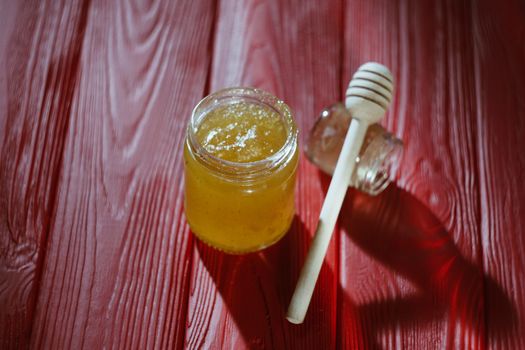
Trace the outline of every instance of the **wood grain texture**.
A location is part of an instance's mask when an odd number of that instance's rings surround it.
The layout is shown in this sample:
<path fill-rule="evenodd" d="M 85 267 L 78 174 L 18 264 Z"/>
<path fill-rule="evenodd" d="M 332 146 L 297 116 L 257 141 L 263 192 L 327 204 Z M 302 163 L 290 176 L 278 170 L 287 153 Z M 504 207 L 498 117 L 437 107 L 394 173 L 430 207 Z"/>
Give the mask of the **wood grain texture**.
<path fill-rule="evenodd" d="M 523 98 L 525 91 L 525 3 L 518 1 L 507 1 L 503 7 L 488 1 L 473 2 L 472 10 L 473 18 L 474 65 L 475 75 L 477 137 L 478 141 L 477 154 L 480 178 L 480 198 L 482 215 L 480 224 L 484 271 L 504 290 L 504 296 L 492 285 L 485 285 L 485 323 L 487 344 L 496 349 L 525 349 L 525 258 L 523 254 L 525 247 L 525 187 L 522 183 L 525 176 L 525 102 Z"/>
<path fill-rule="evenodd" d="M 79 64 L 80 72 L 71 103 L 70 122 L 65 141 L 62 169 L 57 191 L 56 208 L 52 220 L 33 329 L 31 346 L 35 348 L 179 348 L 183 341 L 191 255 L 191 239 L 182 214 L 182 144 L 186 120 L 193 106 L 203 95 L 209 63 L 208 49 L 213 15 L 213 4 L 207 1 L 159 2 L 97 1 L 89 5 L 88 16 Z"/>
<path fill-rule="evenodd" d="M 301 158 L 298 173 L 297 197 L 297 215 L 289 234 L 275 246 L 260 253 L 241 257 L 227 256 L 200 244 L 195 247 L 186 339 L 186 348 L 237 349 L 249 348 L 290 349 L 308 348 L 312 349 L 333 348 L 336 342 L 337 246 L 335 240 L 330 247 L 326 265 L 321 272 L 320 287 L 316 290 L 308 317 L 304 325 L 294 326 L 285 320 L 284 315 L 320 211 L 323 195 L 316 169 Z M 262 88 L 285 100 L 292 109 L 304 143 L 307 133 L 323 107 L 339 100 L 340 68 L 342 4 L 338 1 L 269 1 L 243 2 L 226 0 L 219 2 L 210 86 L 212 91 L 223 87 L 241 85 Z"/>
<path fill-rule="evenodd" d="M 55 195 L 60 172 L 65 135 L 69 122 L 69 109 L 78 74 L 77 64 L 85 19 L 85 10 L 80 2 L 43 1 L 31 3 L 6 2 L 0 5 L 3 23 L 1 38 L 0 111 L 0 349 L 28 347 L 46 242 L 51 223 L 51 217 L 56 205 Z"/>
<path fill-rule="evenodd" d="M 345 347 L 369 347 L 413 349 L 434 348 L 479 348 L 484 346 L 483 282 L 481 273 L 475 268 L 481 264 L 479 223 L 480 219 L 475 131 L 476 123 L 472 108 L 475 104 L 470 9 L 468 3 L 452 1 L 435 2 L 405 1 L 401 2 L 374 1 L 365 3 L 349 2 L 346 10 L 345 75 L 348 79 L 360 63 L 369 60 L 381 62 L 392 68 L 397 89 L 391 110 L 384 122 L 388 129 L 397 133 L 406 142 L 406 150 L 398 171 L 396 183 L 382 197 L 370 198 L 358 194 L 348 196 L 342 224 L 340 273 L 342 294 L 342 315 L 340 319 L 341 345 Z M 346 317 L 347 312 L 355 317 Z"/>
<path fill-rule="evenodd" d="M 0 1 L 0 321 L 0 348 L 96 349 L 100 348 L 277 349 L 525 349 L 525 237 L 525 187 L 519 182 L 525 175 L 525 67 L 525 4 L 519 0 L 495 3 L 487 0 L 401 1 L 376 0 L 144 1 Z M 304 325 L 290 325 L 283 317 L 306 253 L 330 179 L 302 157 L 298 171 L 297 214 L 289 234 L 278 244 L 257 254 L 237 256 L 224 255 L 195 240 L 189 231 L 182 208 L 182 139 L 191 108 L 206 94 L 224 87 L 242 85 L 262 88 L 287 101 L 300 129 L 301 147 L 321 108 L 341 99 L 354 70 L 369 59 L 391 66 L 398 89 L 384 125 L 406 141 L 406 149 L 393 184 L 377 198 L 350 190 Z"/>

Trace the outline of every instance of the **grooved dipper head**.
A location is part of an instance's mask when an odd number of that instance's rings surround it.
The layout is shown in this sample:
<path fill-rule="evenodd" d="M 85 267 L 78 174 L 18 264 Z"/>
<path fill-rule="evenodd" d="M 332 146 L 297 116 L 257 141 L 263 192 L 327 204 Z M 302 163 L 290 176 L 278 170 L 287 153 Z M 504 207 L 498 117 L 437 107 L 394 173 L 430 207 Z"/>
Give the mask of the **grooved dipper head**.
<path fill-rule="evenodd" d="M 353 117 L 366 122 L 370 124 L 378 122 L 384 115 L 392 99 L 393 87 L 393 80 L 392 75 L 386 67 L 378 63 L 373 62 L 369 62 L 361 65 L 352 78 L 347 89 L 345 103 L 347 109 L 351 112 Z"/>

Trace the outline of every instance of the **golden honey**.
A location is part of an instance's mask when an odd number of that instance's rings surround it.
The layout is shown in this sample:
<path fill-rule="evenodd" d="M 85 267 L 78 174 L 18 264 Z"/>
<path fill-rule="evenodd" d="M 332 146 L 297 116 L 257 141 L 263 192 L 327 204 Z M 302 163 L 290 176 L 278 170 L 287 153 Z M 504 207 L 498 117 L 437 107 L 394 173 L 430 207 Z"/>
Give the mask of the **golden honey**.
<path fill-rule="evenodd" d="M 232 253 L 244 253 L 261 249 L 279 240 L 288 230 L 294 215 L 294 198 L 295 176 L 298 158 L 297 145 L 297 130 L 289 109 L 284 103 L 271 95 L 260 90 L 244 88 L 234 88 L 219 91 L 205 98 L 195 107 L 188 128 L 184 152 L 185 168 L 185 213 L 191 229 L 196 236 L 213 247 Z"/>

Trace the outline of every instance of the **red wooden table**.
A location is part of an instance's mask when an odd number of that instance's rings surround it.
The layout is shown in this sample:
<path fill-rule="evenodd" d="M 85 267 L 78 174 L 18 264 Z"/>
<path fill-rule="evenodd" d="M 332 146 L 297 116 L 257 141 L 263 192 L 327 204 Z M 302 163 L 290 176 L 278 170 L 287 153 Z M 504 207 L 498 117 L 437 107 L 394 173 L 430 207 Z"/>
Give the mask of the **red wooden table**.
<path fill-rule="evenodd" d="M 525 3 L 521 1 L 319 0 L 117 1 L 4 1 L 0 2 L 0 320 L 0 348 L 96 349 L 101 348 L 273 348 L 277 349 L 384 348 L 410 349 L 475 348 L 525 349 L 525 115 Z M 385 126 L 403 139 L 407 146 L 394 183 L 377 198 L 349 191 L 304 325 L 290 325 L 283 317 L 309 244 L 329 180 L 302 156 L 297 187 L 297 214 L 291 230 L 281 242 L 259 254 L 227 256 L 200 244 L 190 233 L 183 212 L 182 142 L 190 110 L 203 96 L 222 87 L 242 85 L 263 88 L 285 100 L 295 112 L 303 145 L 320 109 L 340 99 L 355 68 L 371 59 L 390 66 L 398 86 Z"/>

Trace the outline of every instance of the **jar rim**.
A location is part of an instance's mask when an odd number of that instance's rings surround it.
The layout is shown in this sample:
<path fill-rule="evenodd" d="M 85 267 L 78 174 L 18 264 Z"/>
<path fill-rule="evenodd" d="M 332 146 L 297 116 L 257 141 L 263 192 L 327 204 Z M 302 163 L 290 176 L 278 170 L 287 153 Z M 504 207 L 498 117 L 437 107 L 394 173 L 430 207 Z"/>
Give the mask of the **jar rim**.
<path fill-rule="evenodd" d="M 298 131 L 290 109 L 284 102 L 271 94 L 261 89 L 245 87 L 232 87 L 219 90 L 205 97 L 194 107 L 188 124 L 186 141 L 194 156 L 204 165 L 227 178 L 237 180 L 250 180 L 263 177 L 288 163 L 297 149 L 297 137 Z M 249 101 L 269 107 L 278 113 L 286 129 L 287 137 L 280 149 L 263 159 L 251 162 L 237 162 L 221 159 L 210 152 L 196 139 L 196 133 L 200 123 L 209 112 L 226 103 L 236 103 L 241 101 Z"/>

